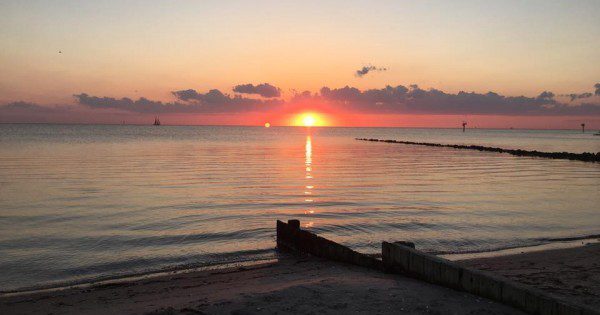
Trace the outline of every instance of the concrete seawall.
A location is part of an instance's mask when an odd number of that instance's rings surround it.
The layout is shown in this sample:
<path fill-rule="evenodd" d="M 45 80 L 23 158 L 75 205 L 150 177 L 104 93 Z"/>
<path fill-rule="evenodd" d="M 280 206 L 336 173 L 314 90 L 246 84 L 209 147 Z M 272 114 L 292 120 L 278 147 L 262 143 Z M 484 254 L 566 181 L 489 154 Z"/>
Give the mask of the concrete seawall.
<path fill-rule="evenodd" d="M 368 255 L 357 252 L 347 247 L 304 230 L 300 230 L 300 222 L 297 220 L 289 220 L 287 223 L 277 220 L 277 248 L 290 250 L 310 254 L 314 256 L 351 264 L 374 269 L 383 270 L 383 265 L 382 261 Z"/>
<path fill-rule="evenodd" d="M 355 251 L 347 247 L 307 231 L 300 229 L 300 220 L 290 220 L 286 223 L 277 220 L 277 247 L 282 250 L 287 250 L 309 254 L 314 256 L 392 273 L 398 273 L 439 285 L 477 295 L 509 305 L 532 314 L 545 315 L 600 315 L 600 312 L 581 306 L 566 303 L 533 288 L 516 283 L 506 278 L 486 272 L 465 267 L 439 257 L 416 250 L 411 242 L 382 243 L 382 260 Z"/>
<path fill-rule="evenodd" d="M 494 147 L 489 147 L 474 145 L 454 145 L 433 143 L 390 140 L 359 138 L 355 140 L 377 142 L 394 143 L 410 145 L 417 145 L 435 147 L 441 147 L 459 149 L 475 150 L 488 152 L 503 153 L 519 156 L 538 157 L 542 158 L 575 160 L 579 161 L 600 163 L 600 153 L 591 153 L 587 152 L 583 153 L 555 152 L 548 152 L 532 151 L 517 149 L 506 149 Z"/>
<path fill-rule="evenodd" d="M 507 304 L 532 314 L 551 315 L 576 314 L 583 315 L 600 314 L 596 311 L 585 307 L 572 305 L 556 299 L 536 289 L 516 283 L 506 278 L 482 271 L 464 267 L 452 262 L 433 255 L 427 254 L 407 246 L 394 243 L 382 242 L 382 258 L 386 271 L 408 275 L 432 283 L 467 292 Z"/>

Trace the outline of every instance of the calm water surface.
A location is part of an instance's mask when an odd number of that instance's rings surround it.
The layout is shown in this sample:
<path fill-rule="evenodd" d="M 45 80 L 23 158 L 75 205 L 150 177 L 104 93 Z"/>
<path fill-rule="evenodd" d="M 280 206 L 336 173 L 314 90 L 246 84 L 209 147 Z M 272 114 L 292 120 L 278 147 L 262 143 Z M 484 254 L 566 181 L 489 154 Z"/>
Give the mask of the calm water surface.
<path fill-rule="evenodd" d="M 600 137 L 573 131 L 473 130 L 463 133 L 457 129 L 331 128 L 184 127 L 43 125 L 0 125 L 0 291 L 84 281 L 178 267 L 261 260 L 274 257 L 275 219 L 300 218 L 303 227 L 364 252 L 377 253 L 382 240 L 412 240 L 422 249 L 435 253 L 482 251 L 544 243 L 559 238 L 600 234 L 600 164 L 520 157 L 494 153 L 355 141 L 354 137 L 365 137 L 460 144 L 477 144 L 547 151 L 600 152 Z"/>

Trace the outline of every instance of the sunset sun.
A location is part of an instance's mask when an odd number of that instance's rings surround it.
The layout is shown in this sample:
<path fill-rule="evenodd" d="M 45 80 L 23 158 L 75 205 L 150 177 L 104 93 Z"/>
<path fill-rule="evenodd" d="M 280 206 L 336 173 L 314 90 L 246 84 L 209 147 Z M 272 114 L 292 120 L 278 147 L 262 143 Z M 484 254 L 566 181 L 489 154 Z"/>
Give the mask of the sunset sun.
<path fill-rule="evenodd" d="M 298 126 L 310 127 L 315 126 L 323 126 L 327 125 L 327 124 L 321 115 L 314 113 L 304 113 L 300 114 L 295 117 L 293 125 Z"/>
<path fill-rule="evenodd" d="M 316 122 L 316 118 L 313 116 L 309 114 L 307 114 L 307 115 L 303 117 L 302 122 L 304 126 L 309 127 L 313 126 L 315 123 Z"/>

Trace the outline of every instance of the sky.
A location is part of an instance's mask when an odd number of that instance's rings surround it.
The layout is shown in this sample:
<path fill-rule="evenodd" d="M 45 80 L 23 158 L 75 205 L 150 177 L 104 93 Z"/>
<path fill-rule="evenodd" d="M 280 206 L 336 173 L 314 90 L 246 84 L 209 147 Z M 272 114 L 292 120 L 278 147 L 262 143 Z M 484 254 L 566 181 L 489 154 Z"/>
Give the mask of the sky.
<path fill-rule="evenodd" d="M 0 6 L 0 122 L 129 123 L 151 123 L 157 114 L 165 124 L 207 124 L 294 125 L 300 115 L 312 112 L 322 125 L 359 126 L 455 127 L 467 119 L 474 126 L 485 128 L 578 128 L 583 121 L 593 128 L 600 128 L 600 84 L 600 34 L 600 1 L 189 1 L 57 1 L 3 0 Z"/>

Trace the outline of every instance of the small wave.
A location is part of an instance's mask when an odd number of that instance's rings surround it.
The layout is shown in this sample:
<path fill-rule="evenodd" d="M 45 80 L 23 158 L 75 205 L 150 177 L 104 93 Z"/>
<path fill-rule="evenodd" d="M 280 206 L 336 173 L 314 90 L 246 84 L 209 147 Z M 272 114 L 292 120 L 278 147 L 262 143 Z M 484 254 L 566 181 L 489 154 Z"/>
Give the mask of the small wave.
<path fill-rule="evenodd" d="M 237 239 L 244 239 L 252 237 L 259 237 L 275 233 L 272 228 L 254 228 L 256 229 L 238 230 L 223 232 L 202 233 L 194 234 L 185 234 L 149 236 L 141 236 L 117 235 L 75 238 L 71 237 L 35 237 L 16 239 L 12 239 L 0 242 L 0 247 L 4 250 L 30 248 L 69 248 L 70 244 L 77 244 L 77 247 L 81 249 L 87 248 L 91 251 L 100 246 L 116 250 L 124 248 L 160 246 L 166 246 L 174 244 L 185 244 L 209 240 L 214 241 L 224 240 L 233 241 Z"/>
<path fill-rule="evenodd" d="M 581 236 L 570 237 L 558 238 L 540 238 L 537 240 L 543 241 L 552 242 L 571 241 L 582 240 L 600 238 L 600 234 L 591 234 L 593 235 Z"/>
<path fill-rule="evenodd" d="M 593 234 L 593 235 L 558 238 L 537 238 L 528 240 L 524 240 L 516 244 L 503 246 L 499 246 L 490 248 L 482 249 L 471 250 L 457 251 L 430 251 L 429 254 L 440 255 L 458 255 L 467 254 L 488 253 L 501 251 L 519 248 L 523 248 L 534 247 L 546 244 L 553 243 L 566 242 L 582 240 L 592 240 L 600 238 L 600 234 Z"/>
<path fill-rule="evenodd" d="M 246 251 L 232 252 L 218 255 L 219 259 L 212 258 L 206 262 L 181 264 L 173 264 L 161 268 L 144 270 L 137 272 L 130 272 L 114 273 L 115 264 L 107 264 L 88 267 L 90 268 L 99 268 L 114 271 L 109 274 L 98 276 L 82 277 L 84 278 L 62 281 L 55 281 L 33 286 L 4 289 L 0 289 L 0 294 L 16 294 L 37 291 L 58 289 L 86 285 L 94 285 L 109 281 L 116 281 L 142 277 L 149 277 L 166 273 L 193 271 L 207 269 L 222 269 L 234 266 L 243 265 L 250 263 L 259 263 L 276 259 L 276 253 L 274 249 L 259 249 Z M 139 262 L 130 262 L 124 262 L 125 263 L 134 265 Z M 73 270 L 74 273 L 79 270 Z"/>

